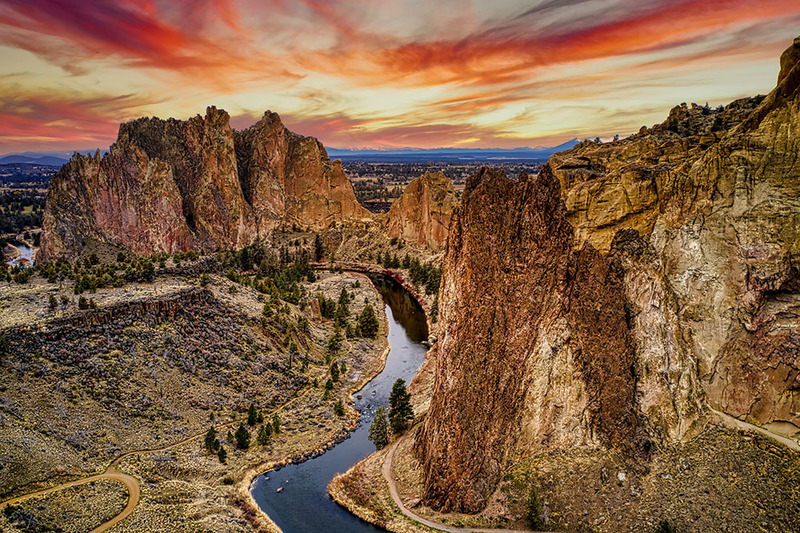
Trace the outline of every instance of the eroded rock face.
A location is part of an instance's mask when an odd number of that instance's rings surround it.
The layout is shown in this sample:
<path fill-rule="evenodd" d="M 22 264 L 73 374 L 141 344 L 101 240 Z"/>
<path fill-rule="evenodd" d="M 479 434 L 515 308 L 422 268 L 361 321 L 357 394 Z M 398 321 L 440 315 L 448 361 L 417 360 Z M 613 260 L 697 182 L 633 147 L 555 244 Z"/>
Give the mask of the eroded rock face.
<path fill-rule="evenodd" d="M 778 85 L 768 96 L 736 101 L 723 110 L 678 106 L 664 123 L 621 141 L 606 144 L 586 142 L 553 157 L 535 181 L 522 176 L 517 182 L 486 170 L 470 181 L 454 217 L 444 261 L 440 296 L 441 337 L 433 400 L 415 447 L 425 468 L 425 499 L 438 509 L 478 511 L 505 469 L 518 459 L 555 448 L 612 446 L 644 454 L 650 441 L 681 441 L 702 430 L 713 408 L 787 434 L 800 431 L 800 137 L 800 56 L 797 41 L 782 57 Z"/>
<path fill-rule="evenodd" d="M 468 181 L 462 201 L 454 216 L 444 262 L 440 303 L 441 337 L 433 400 L 417 444 L 426 472 L 426 498 L 435 505 L 448 510 L 479 511 L 509 461 L 554 447 L 634 444 L 640 420 L 634 400 L 633 347 L 626 322 L 624 293 L 619 269 L 589 245 L 579 250 L 574 248 L 574 232 L 567 220 L 556 177 L 546 167 L 535 181 L 523 175 L 515 182 L 502 173 L 484 169 Z"/>
<path fill-rule="evenodd" d="M 253 209 L 258 234 L 263 236 L 273 228 L 275 220 L 323 229 L 337 221 L 368 216 L 368 212 L 356 201 L 353 188 L 346 176 L 339 161 L 331 162 L 323 145 L 316 138 L 297 135 L 286 129 L 276 113 L 267 112 L 260 121 L 246 130 L 236 133 L 236 155 L 244 197 Z"/>
<path fill-rule="evenodd" d="M 45 212 L 42 251 L 44 258 L 73 254 L 80 249 L 83 239 L 90 237 L 126 247 L 138 253 L 184 250 L 193 246 L 210 250 L 244 246 L 264 237 L 279 223 L 297 223 L 314 228 L 325 228 L 334 222 L 368 215 L 357 202 L 352 188 L 338 162 L 331 162 L 323 146 L 315 139 L 294 134 L 285 128 L 277 114 L 269 112 L 256 124 L 239 133 L 231 129 L 227 112 L 209 106 L 205 117 L 197 116 L 186 121 L 143 118 L 121 125 L 118 139 L 106 156 L 85 157 L 78 154 L 52 179 Z"/>
<path fill-rule="evenodd" d="M 449 231 L 449 227 L 452 214 L 458 202 L 450 180 L 442 172 L 426 173 L 410 182 L 401 196 L 394 201 L 387 215 L 386 222 L 387 231 L 389 236 L 403 239 L 434 251 L 443 250 Z"/>

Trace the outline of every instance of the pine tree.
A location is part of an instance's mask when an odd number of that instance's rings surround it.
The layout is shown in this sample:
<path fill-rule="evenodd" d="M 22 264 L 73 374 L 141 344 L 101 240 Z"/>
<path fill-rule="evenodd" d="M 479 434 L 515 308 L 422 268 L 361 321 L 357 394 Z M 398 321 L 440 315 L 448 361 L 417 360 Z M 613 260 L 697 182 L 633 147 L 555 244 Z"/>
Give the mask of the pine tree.
<path fill-rule="evenodd" d="M 54 295 L 53 293 L 49 293 L 48 298 L 49 310 L 53 311 L 57 308 L 58 304 L 57 300 Z"/>
<path fill-rule="evenodd" d="M 333 410 L 336 415 L 340 417 L 344 416 L 345 412 L 345 408 L 342 400 L 340 397 L 334 405 L 334 406 Z"/>
<path fill-rule="evenodd" d="M 331 379 L 334 383 L 338 382 L 340 373 L 338 364 L 334 361 L 330 369 Z"/>
<path fill-rule="evenodd" d="M 367 338 L 375 338 L 378 332 L 379 327 L 379 323 L 374 310 L 371 304 L 366 304 L 359 316 L 357 322 L 357 330 L 360 336 Z"/>
<path fill-rule="evenodd" d="M 227 452 L 224 447 L 221 444 L 217 453 L 219 461 L 224 464 L 225 463 L 226 463 L 227 456 Z"/>
<path fill-rule="evenodd" d="M 209 429 L 205 436 L 204 443 L 206 449 L 210 452 L 212 452 L 214 448 L 214 444 L 217 439 L 217 432 L 213 426 L 209 428 Z"/>
<path fill-rule="evenodd" d="M 390 396 L 390 407 L 389 416 L 392 432 L 396 434 L 402 433 L 406 428 L 409 421 L 413 420 L 414 416 L 412 407 L 410 401 L 411 395 L 406 391 L 405 380 L 398 378 L 394 384 Z"/>
<path fill-rule="evenodd" d="M 341 344 L 343 340 L 343 336 L 341 330 L 338 326 L 334 326 L 334 331 L 328 342 L 328 350 L 332 353 L 338 352 L 341 347 Z"/>
<path fill-rule="evenodd" d="M 250 444 L 251 436 L 250 432 L 245 427 L 244 423 L 240 423 L 240 425 L 235 434 L 236 446 L 239 449 L 245 449 L 249 448 Z"/>
<path fill-rule="evenodd" d="M 274 413 L 272 419 L 272 427 L 273 433 L 277 434 L 280 433 L 281 429 L 281 422 L 279 417 L 277 413 Z"/>
<path fill-rule="evenodd" d="M 324 246 L 321 238 L 319 234 L 315 232 L 314 249 L 314 253 L 315 261 L 320 261 L 324 256 Z"/>
<path fill-rule="evenodd" d="M 338 302 L 338 306 L 340 306 L 344 315 L 345 316 L 349 316 L 349 309 L 350 297 L 345 287 L 343 287 L 340 294 Z"/>
<path fill-rule="evenodd" d="M 541 518 L 542 514 L 542 507 L 535 486 L 531 485 L 529 492 L 528 499 L 526 503 L 526 520 L 531 529 L 538 530 L 544 525 Z"/>
<path fill-rule="evenodd" d="M 254 404 L 251 403 L 248 409 L 247 424 L 250 426 L 254 426 L 257 422 L 258 414 Z"/>
<path fill-rule="evenodd" d="M 257 435 L 257 441 L 261 446 L 265 446 L 270 442 L 271 431 L 269 430 L 270 426 L 268 424 L 261 427 Z"/>
<path fill-rule="evenodd" d="M 377 450 L 384 448 L 389 442 L 388 424 L 385 407 L 379 407 L 376 411 L 375 416 L 370 426 L 368 436 L 369 440 L 374 444 Z"/>

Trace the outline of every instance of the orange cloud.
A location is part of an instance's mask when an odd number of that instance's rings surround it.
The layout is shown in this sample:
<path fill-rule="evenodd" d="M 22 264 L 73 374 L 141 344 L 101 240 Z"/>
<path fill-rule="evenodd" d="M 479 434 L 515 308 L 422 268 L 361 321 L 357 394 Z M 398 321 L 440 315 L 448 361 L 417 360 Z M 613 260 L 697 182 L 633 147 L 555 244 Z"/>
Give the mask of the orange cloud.
<path fill-rule="evenodd" d="M 370 0 L 195 0 L 191 2 L 165 2 L 153 0 L 4 0 L 0 5 L 0 44 L 27 51 L 66 70 L 63 76 L 26 75 L 26 65 L 0 65 L 0 84 L 16 83 L 0 99 L 0 150 L 7 150 L 11 143 L 45 145 L 108 145 L 122 120 L 157 111 L 178 115 L 221 101 L 232 112 L 279 103 L 291 130 L 318 137 L 331 146 L 370 146 L 374 147 L 472 145 L 512 147 L 545 143 L 537 128 L 552 134 L 564 114 L 560 136 L 545 137 L 559 142 L 573 136 L 605 135 L 611 129 L 637 128 L 660 107 L 665 111 L 685 96 L 665 102 L 664 81 L 709 66 L 741 69 L 740 59 L 776 66 L 777 54 L 800 23 L 800 4 L 795 0 L 551 0 L 539 3 L 484 0 L 438 0 L 436 5 Z M 114 92 L 123 82 L 105 84 L 107 65 L 126 73 L 146 94 L 114 99 Z M 755 84 L 747 79 L 740 91 L 721 81 L 704 99 L 713 101 L 747 94 Z M 393 111 L 367 116 L 379 106 L 384 93 Z M 634 97 L 637 107 L 621 112 L 623 92 Z M 682 82 L 714 86 L 700 76 L 686 76 Z M 259 117 L 240 116 L 233 121 L 241 129 Z M 86 90 L 109 97 L 86 97 Z M 675 89 L 693 94 L 688 86 Z"/>
<path fill-rule="evenodd" d="M 112 97 L 80 98 L 59 97 L 39 94 L 29 94 L 3 88 L 0 93 L 0 153 L 29 150 L 64 150 L 106 148 L 115 140 L 121 119 L 132 118 L 137 114 L 130 111 L 143 103 L 131 94 Z"/>
<path fill-rule="evenodd" d="M 346 69 L 366 82 L 381 83 L 404 81 L 413 85 L 456 83 L 463 85 L 492 85 L 529 80 L 533 69 L 576 62 L 629 55 L 681 47 L 693 42 L 700 42 L 724 29 L 740 24 L 748 24 L 800 15 L 800 4 L 795 0 L 668 0 L 656 3 L 652 9 L 640 10 L 633 8 L 619 18 L 586 26 L 532 29 L 528 17 L 521 17 L 508 23 L 480 28 L 466 37 L 402 43 L 382 49 L 366 49 L 354 47 L 344 52 L 337 50 L 335 54 L 320 53 L 307 59 L 308 65 L 318 69 Z"/>

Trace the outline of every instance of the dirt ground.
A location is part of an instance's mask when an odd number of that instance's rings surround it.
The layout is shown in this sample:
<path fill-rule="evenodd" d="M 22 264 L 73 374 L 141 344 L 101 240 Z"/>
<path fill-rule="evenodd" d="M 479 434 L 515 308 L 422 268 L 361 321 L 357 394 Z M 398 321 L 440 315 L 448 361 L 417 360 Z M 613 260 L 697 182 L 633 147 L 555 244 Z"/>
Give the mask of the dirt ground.
<path fill-rule="evenodd" d="M 309 298 L 319 292 L 336 301 L 343 287 L 352 294 L 351 317 L 362 310 L 365 299 L 375 307 L 382 327 L 376 340 L 347 339 L 334 359 L 347 364 L 347 370 L 328 398 L 322 386 L 330 374 L 325 356 L 333 322 L 315 317 L 311 305 L 289 305 L 262 321 L 263 295 L 214 273 L 202 288 L 198 275 L 158 275 L 154 283 L 130 284 L 118 289 L 103 289 L 89 295 L 97 302 L 97 310 L 78 310 L 72 305 L 52 311 L 47 306 L 49 292 L 59 293 L 58 286 L 36 277 L 28 285 L 4 284 L 0 288 L 1 327 L 9 349 L 0 358 L 0 494 L 2 500 L 103 471 L 112 459 L 130 451 L 145 450 L 124 458 L 117 468 L 141 481 L 141 499 L 134 512 L 113 530 L 118 531 L 270 531 L 269 522 L 248 502 L 247 489 L 253 476 L 274 465 L 320 451 L 353 426 L 357 414 L 350 406 L 350 395 L 382 368 L 386 353 L 386 321 L 381 298 L 363 274 L 326 274 L 303 286 Z M 0 512 L 0 531 L 35 531 L 28 525 L 36 523 L 65 528 L 53 518 L 81 500 L 83 510 L 97 509 L 85 519 L 76 517 L 82 531 L 98 525 L 128 493 L 117 483 L 109 491 L 83 486 L 28 500 L 17 506 L 16 516 L 7 508 Z M 254 441 L 261 424 L 249 428 L 252 438 L 250 449 L 238 451 L 226 432 L 237 429 L 252 402 L 269 422 L 276 413 L 282 430 L 264 447 Z M 213 424 L 228 455 L 225 464 L 203 447 L 203 435 Z M 339 397 L 348 405 L 344 417 L 335 416 L 332 407 Z M 293 341 L 299 348 L 289 368 L 289 345 Z"/>

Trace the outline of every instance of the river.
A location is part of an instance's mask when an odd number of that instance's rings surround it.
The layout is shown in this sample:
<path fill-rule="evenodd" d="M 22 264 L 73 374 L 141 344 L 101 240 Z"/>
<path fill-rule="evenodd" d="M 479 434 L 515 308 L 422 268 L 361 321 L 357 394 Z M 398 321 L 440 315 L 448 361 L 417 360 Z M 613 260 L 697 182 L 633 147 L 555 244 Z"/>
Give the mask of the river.
<path fill-rule="evenodd" d="M 388 406 L 389 393 L 396 379 L 403 378 L 408 384 L 418 371 L 424 360 L 426 348 L 421 342 L 427 339 L 427 330 L 424 313 L 419 306 L 405 290 L 389 278 L 378 276 L 372 280 L 383 297 L 389 326 L 388 338 L 390 349 L 384 370 L 358 392 L 362 399 L 356 399 L 355 406 L 361 413 L 360 425 L 348 438 L 324 454 L 303 463 L 289 465 L 278 470 L 270 471 L 256 478 L 251 487 L 251 493 L 261 509 L 286 533 L 322 532 L 341 533 L 375 532 L 381 530 L 353 515 L 333 501 L 327 491 L 327 486 L 336 473 L 344 472 L 374 451 L 374 445 L 367 439 L 369 425 L 378 406 Z"/>
<path fill-rule="evenodd" d="M 9 266 L 14 266 L 18 263 L 23 260 L 27 260 L 27 266 L 33 265 L 34 257 L 34 250 L 26 245 L 20 243 L 12 242 L 11 244 L 19 250 L 21 255 L 15 258 L 8 261 Z"/>

